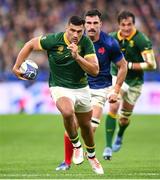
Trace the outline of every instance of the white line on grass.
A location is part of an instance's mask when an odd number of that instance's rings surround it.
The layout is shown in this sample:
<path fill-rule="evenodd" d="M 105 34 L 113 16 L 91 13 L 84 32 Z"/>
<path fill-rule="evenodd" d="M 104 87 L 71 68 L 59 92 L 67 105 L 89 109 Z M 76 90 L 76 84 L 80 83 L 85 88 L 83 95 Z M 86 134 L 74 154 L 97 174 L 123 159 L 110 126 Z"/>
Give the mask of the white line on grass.
<path fill-rule="evenodd" d="M 0 177 L 21 177 L 19 176 L 24 177 L 45 177 L 58 176 L 62 175 L 69 176 L 81 176 L 83 175 L 88 176 L 90 175 L 95 176 L 93 175 L 97 176 L 97 174 L 91 173 L 80 173 L 82 174 L 78 173 L 66 173 L 62 174 L 61 172 L 61 174 L 57 173 L 52 173 L 54 174 L 0 174 Z M 127 173 L 123 174 L 119 174 L 121 173 L 117 174 L 118 175 L 132 176 L 136 176 L 134 175 L 139 176 L 160 176 L 160 173 L 131 173 L 125 174 Z"/>

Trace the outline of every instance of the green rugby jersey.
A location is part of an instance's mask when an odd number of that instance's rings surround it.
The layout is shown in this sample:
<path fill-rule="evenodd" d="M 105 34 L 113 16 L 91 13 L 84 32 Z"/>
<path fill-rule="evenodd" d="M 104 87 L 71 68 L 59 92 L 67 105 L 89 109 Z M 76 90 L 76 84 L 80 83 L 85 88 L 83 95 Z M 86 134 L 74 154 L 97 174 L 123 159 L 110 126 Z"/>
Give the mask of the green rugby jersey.
<path fill-rule="evenodd" d="M 40 47 L 45 50 L 47 51 L 48 58 L 49 62 L 50 71 L 49 84 L 50 87 L 54 86 L 58 86 L 63 87 L 75 89 L 80 88 L 82 88 L 88 85 L 87 79 L 87 75 L 84 71 L 79 65 L 73 58 L 71 54 L 71 51 L 66 47 L 70 44 L 66 37 L 66 34 L 63 32 L 59 32 L 61 33 L 56 33 L 47 35 L 40 38 Z M 84 57 L 92 55 L 95 55 L 95 52 L 93 44 L 89 38 L 83 35 L 81 39 L 78 44 L 78 51 L 81 56 Z"/>
<path fill-rule="evenodd" d="M 135 29 L 131 36 L 126 39 L 124 39 L 120 36 L 120 32 L 114 32 L 110 33 L 110 35 L 117 39 L 119 43 L 121 50 L 122 51 L 124 55 L 126 60 L 129 62 L 144 62 L 144 61 L 141 54 L 144 51 L 151 50 L 152 48 L 152 44 L 150 40 L 149 40 L 147 36 Z M 143 83 L 144 81 L 143 75 L 144 77 L 144 73 L 143 70 L 138 71 L 132 70 L 128 70 L 127 76 L 126 77 L 125 82 L 131 86 L 144 84 Z M 118 70 L 117 71 L 117 67 L 113 64 L 112 63 L 112 68 L 111 73 L 114 75 L 116 75 Z"/>

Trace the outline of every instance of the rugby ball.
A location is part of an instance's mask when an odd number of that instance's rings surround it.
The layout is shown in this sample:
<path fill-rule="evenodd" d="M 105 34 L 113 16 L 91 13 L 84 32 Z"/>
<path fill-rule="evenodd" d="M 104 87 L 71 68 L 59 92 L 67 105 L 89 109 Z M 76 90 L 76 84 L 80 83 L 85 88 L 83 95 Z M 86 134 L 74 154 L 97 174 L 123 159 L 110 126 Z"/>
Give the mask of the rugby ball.
<path fill-rule="evenodd" d="M 31 60 L 26 60 L 21 64 L 20 69 L 21 73 L 22 71 L 22 77 L 23 77 L 29 80 L 33 80 L 37 77 L 38 73 L 38 65 L 34 62 Z"/>

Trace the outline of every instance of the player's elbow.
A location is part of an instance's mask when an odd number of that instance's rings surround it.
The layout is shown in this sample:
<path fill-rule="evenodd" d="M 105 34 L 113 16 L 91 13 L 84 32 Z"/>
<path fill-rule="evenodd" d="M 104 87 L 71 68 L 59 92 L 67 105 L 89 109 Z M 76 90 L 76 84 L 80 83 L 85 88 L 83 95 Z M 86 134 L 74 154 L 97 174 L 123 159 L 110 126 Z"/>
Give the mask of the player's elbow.
<path fill-rule="evenodd" d="M 29 41 L 25 43 L 25 47 L 30 51 L 37 50 L 41 50 L 39 46 L 39 42 L 38 38 L 34 38 Z"/>
<path fill-rule="evenodd" d="M 156 70 L 157 66 L 156 62 L 152 62 L 154 63 L 148 63 L 148 69 L 151 70 Z"/>
<path fill-rule="evenodd" d="M 156 62 L 151 62 L 153 63 L 149 62 L 142 62 L 144 63 L 140 63 L 141 69 L 146 70 L 150 70 L 148 71 L 155 70 L 157 67 Z"/>
<path fill-rule="evenodd" d="M 155 69 L 156 71 L 157 66 L 156 62 L 155 62 L 152 67 L 154 71 Z"/>
<path fill-rule="evenodd" d="M 92 72 L 92 76 L 97 76 L 99 73 L 99 67 L 100 66 L 96 65 L 93 70 Z"/>
<path fill-rule="evenodd" d="M 128 67 L 127 68 L 128 64 L 126 60 L 123 60 L 123 65 L 122 66 L 125 72 L 127 73 Z"/>
<path fill-rule="evenodd" d="M 97 76 L 99 72 L 99 68 L 95 67 L 97 68 L 93 68 L 92 70 L 88 70 L 87 73 L 92 76 L 95 77 Z"/>
<path fill-rule="evenodd" d="M 92 72 L 92 76 L 96 77 L 98 74 L 98 72 L 94 72 L 93 74 Z"/>
<path fill-rule="evenodd" d="M 128 64 L 126 60 L 125 59 L 121 59 L 123 60 L 119 61 L 119 63 L 117 63 L 118 69 L 122 71 L 124 72 L 122 73 L 127 73 L 128 67 L 127 66 Z"/>
<path fill-rule="evenodd" d="M 16 68 L 15 67 L 15 64 L 12 69 L 12 73 L 16 74 L 15 73 L 16 69 L 15 71 Z"/>

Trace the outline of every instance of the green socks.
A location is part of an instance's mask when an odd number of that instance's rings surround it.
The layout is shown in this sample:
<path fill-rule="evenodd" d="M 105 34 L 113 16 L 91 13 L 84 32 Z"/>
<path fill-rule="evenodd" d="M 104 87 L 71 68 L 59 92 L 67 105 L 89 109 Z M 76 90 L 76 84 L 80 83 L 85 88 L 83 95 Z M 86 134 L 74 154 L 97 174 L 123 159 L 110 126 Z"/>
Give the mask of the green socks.
<path fill-rule="evenodd" d="M 116 127 L 116 115 L 109 113 L 106 118 L 105 124 L 105 128 L 106 132 L 105 130 L 106 134 L 106 146 L 111 148 L 112 146 L 112 142 L 114 134 Z"/>
<path fill-rule="evenodd" d="M 128 127 L 129 123 L 127 124 L 122 126 L 120 123 L 119 126 L 118 137 L 122 137 L 126 128 Z"/>

